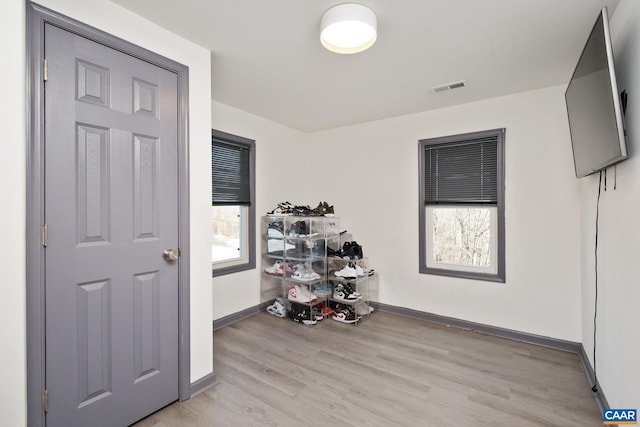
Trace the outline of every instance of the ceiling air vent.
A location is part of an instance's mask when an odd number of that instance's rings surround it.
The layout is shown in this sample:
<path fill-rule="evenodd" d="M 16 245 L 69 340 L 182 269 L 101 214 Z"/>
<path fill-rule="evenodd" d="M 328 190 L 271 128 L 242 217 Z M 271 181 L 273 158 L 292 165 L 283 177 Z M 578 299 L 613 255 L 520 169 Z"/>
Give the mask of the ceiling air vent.
<path fill-rule="evenodd" d="M 462 81 L 461 81 L 450 83 L 443 85 L 432 87 L 431 90 L 435 93 L 439 93 L 455 89 L 461 88 L 466 86 L 466 81 L 464 80 Z"/>

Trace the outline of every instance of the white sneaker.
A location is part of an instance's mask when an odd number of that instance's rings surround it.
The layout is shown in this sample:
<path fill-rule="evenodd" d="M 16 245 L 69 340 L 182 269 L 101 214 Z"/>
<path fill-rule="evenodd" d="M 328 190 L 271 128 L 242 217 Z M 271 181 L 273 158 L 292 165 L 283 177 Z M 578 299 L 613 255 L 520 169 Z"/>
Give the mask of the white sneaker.
<path fill-rule="evenodd" d="M 284 269 L 282 261 L 278 260 L 271 266 L 264 269 L 267 274 L 282 276 L 284 273 Z"/>
<path fill-rule="evenodd" d="M 355 268 L 348 264 L 341 269 L 341 270 L 334 272 L 335 276 L 345 278 L 357 278 L 358 274 Z"/>
<path fill-rule="evenodd" d="M 273 304 L 267 307 L 267 312 L 278 317 L 283 318 L 286 316 L 287 310 L 285 306 L 277 299 L 276 299 Z"/>
<path fill-rule="evenodd" d="M 288 299 L 292 301 L 304 303 L 307 303 L 311 301 L 303 295 L 299 286 L 295 284 L 295 286 L 290 288 L 288 292 Z"/>
<path fill-rule="evenodd" d="M 295 286 L 289 289 L 288 294 L 288 299 L 292 301 L 303 303 L 308 303 L 317 298 L 318 297 L 314 295 L 304 286 L 295 285 Z"/>
<path fill-rule="evenodd" d="M 318 279 L 321 277 L 319 274 L 307 268 L 304 264 L 300 263 L 293 266 L 293 271 L 291 277 L 297 280 L 304 281 L 310 281 Z"/>

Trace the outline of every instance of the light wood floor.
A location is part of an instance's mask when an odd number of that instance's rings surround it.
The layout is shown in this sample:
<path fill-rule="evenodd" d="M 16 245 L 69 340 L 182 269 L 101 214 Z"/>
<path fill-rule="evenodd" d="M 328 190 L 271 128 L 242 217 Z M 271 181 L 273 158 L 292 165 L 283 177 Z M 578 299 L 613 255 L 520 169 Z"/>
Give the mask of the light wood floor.
<path fill-rule="evenodd" d="M 601 417 L 579 363 L 577 355 L 375 311 L 370 318 L 356 327 L 327 319 L 312 327 L 304 326 L 263 313 L 217 331 L 214 335 L 214 369 L 218 379 L 218 385 L 188 401 L 174 404 L 138 423 L 135 427 L 226 426 L 344 426 L 482 426 L 529 427 L 538 426 L 585 427 L 602 425 Z"/>

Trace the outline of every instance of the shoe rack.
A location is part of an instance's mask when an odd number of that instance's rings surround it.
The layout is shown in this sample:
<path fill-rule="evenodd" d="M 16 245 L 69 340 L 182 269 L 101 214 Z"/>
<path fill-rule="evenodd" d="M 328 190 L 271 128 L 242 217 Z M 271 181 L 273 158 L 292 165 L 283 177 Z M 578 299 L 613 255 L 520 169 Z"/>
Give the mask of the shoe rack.
<path fill-rule="evenodd" d="M 340 222 L 338 217 L 287 215 L 269 214 L 261 218 L 261 300 L 263 308 L 278 298 L 283 298 L 294 305 L 307 307 L 305 316 L 312 316 L 320 312 L 344 323 L 357 323 L 370 314 L 369 301 L 376 298 L 374 292 L 376 288 L 373 273 L 369 274 L 366 258 L 354 260 L 338 258 L 333 254 L 341 249 L 349 235 L 340 233 Z M 305 324 L 316 324 L 305 319 L 293 319 L 297 321 L 305 320 Z M 350 294 L 352 290 L 356 295 Z"/>

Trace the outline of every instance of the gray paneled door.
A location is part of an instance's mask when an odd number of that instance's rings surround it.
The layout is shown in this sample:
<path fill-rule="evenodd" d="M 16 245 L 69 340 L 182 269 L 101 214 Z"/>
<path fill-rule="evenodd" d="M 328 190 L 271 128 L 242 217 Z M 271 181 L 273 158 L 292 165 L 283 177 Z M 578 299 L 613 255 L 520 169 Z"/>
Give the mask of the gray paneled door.
<path fill-rule="evenodd" d="M 178 263 L 163 258 L 163 251 L 178 247 L 177 80 L 176 74 L 48 24 L 45 28 L 45 55 L 48 65 L 48 78 L 45 84 L 45 216 L 48 229 L 48 245 L 45 252 L 46 328 L 46 383 L 49 407 L 46 417 L 48 427 L 125 426 L 178 399 Z"/>

